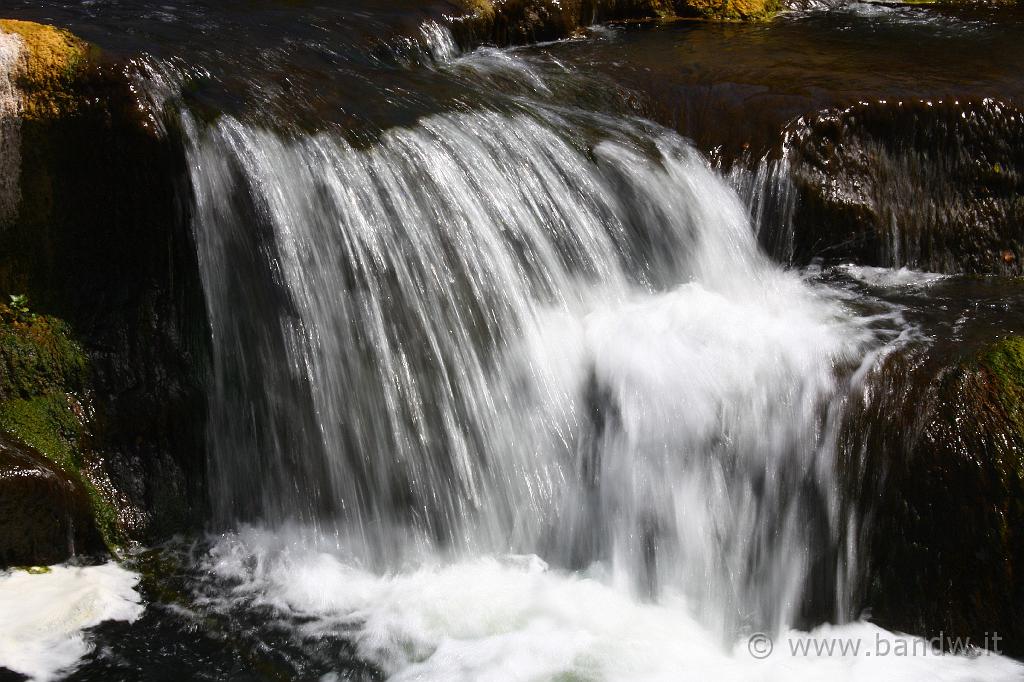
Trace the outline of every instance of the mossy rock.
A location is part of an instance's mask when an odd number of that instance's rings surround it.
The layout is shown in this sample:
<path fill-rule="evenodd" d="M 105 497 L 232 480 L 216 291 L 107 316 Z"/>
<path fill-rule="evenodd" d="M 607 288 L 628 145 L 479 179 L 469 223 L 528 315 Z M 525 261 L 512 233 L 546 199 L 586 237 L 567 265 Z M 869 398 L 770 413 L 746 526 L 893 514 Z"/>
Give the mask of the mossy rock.
<path fill-rule="evenodd" d="M 566 38 L 593 22 L 618 20 L 665 19 L 684 17 L 721 21 L 762 20 L 771 18 L 780 8 L 779 0 L 460 0 L 466 15 L 454 19 L 455 31 L 464 47 L 474 46 L 480 42 L 491 42 L 501 45 L 519 44 Z"/>
<path fill-rule="evenodd" d="M 779 11 L 781 4 L 778 0 L 676 0 L 675 5 L 677 13 L 681 16 L 694 16 L 705 19 L 720 21 L 765 21 L 774 17 Z"/>
<path fill-rule="evenodd" d="M 68 474 L 36 450 L 17 442 L 0 432 L 0 568 L 11 566 L 29 566 L 30 571 L 41 572 L 39 566 L 63 562 L 75 556 L 104 554 L 106 549 L 95 522 L 89 494 L 81 480 Z"/>
<path fill-rule="evenodd" d="M 852 505 L 849 513 L 863 518 L 859 552 L 865 558 L 862 604 L 884 628 L 932 637 L 939 632 L 982 640 L 987 632 L 999 631 L 1009 655 L 1024 656 L 1024 625 L 1020 622 L 1019 609 L 1024 599 L 1024 463 L 1024 430 L 1021 416 L 1024 391 L 1024 337 L 1012 336 L 999 340 L 911 347 L 893 353 L 871 373 L 865 389 L 854 400 L 840 444 L 843 475 Z"/>
<path fill-rule="evenodd" d="M 0 31 L 19 36 L 23 44 L 21 69 L 16 75 L 16 81 L 24 96 L 22 118 L 28 120 L 65 115 L 79 107 L 79 100 L 74 87 L 75 81 L 97 53 L 96 49 L 68 31 L 47 25 L 18 20 L 0 19 Z"/>
<path fill-rule="evenodd" d="M 989 381 L 995 392 L 999 403 L 1017 429 L 1018 433 L 1024 438 L 1024 337 L 1011 336 L 995 344 L 981 355 L 980 364 L 989 374 Z"/>
<path fill-rule="evenodd" d="M 15 63 L 15 85 L 21 96 L 13 139 L 20 140 L 17 153 L 5 157 L 20 170 L 15 182 L 1 186 L 0 201 L 0 302 L 15 294 L 28 294 L 35 308 L 54 315 L 38 321 L 0 324 L 7 356 L 0 364 L 0 402 L 17 401 L 6 405 L 9 423 L 16 419 L 26 438 L 47 434 L 39 448 L 63 460 L 62 449 L 78 456 L 83 471 L 107 500 L 117 500 L 117 525 L 130 539 L 156 543 L 168 535 L 200 525 L 205 503 L 204 408 L 199 355 L 206 352 L 205 316 L 186 193 L 188 173 L 181 135 L 173 119 L 161 121 L 136 90 L 127 65 L 61 29 L 22 22 L 2 21 L 0 41 L 18 43 L 22 61 Z M 71 414 L 85 426 L 75 438 L 53 414 Z M 81 346 L 75 351 L 63 344 L 72 339 Z"/>
<path fill-rule="evenodd" d="M 67 325 L 57 318 L 32 314 L 19 314 L 6 305 L 0 303 L 0 402 L 19 398 L 23 399 L 61 390 L 81 391 L 85 388 L 88 377 L 88 361 L 81 346 L 71 338 Z"/>
<path fill-rule="evenodd" d="M 59 319 L 37 314 L 0 304 L 0 430 L 14 440 L 44 455 L 85 495 L 97 524 L 109 546 L 114 546 L 122 542 L 115 507 L 87 474 L 89 468 L 83 445 L 87 435 L 89 418 L 89 364 L 83 349 L 72 337 L 68 326 Z"/>

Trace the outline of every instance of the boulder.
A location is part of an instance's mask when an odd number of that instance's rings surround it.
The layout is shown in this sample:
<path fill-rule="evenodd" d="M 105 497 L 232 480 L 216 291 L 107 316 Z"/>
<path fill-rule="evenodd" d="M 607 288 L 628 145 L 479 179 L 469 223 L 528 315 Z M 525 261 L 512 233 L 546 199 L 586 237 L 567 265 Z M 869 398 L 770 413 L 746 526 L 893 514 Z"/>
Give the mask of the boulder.
<path fill-rule="evenodd" d="M 88 495 L 80 482 L 69 476 L 51 461 L 34 449 L 19 443 L 0 432 L 0 567 L 45 565 L 63 562 L 75 556 L 104 553 L 105 547 L 94 521 Z"/>
<path fill-rule="evenodd" d="M 1024 627 L 1019 618 L 1024 598 L 1024 418 L 1024 337 L 1011 337 L 972 348 L 940 349 L 919 347 L 894 353 L 876 368 L 855 404 L 842 443 L 844 477 L 850 488 L 852 505 L 862 520 L 856 544 L 861 548 L 862 603 L 875 621 L 887 628 L 924 636 L 968 637 L 983 643 L 986 634 L 999 633 L 1005 653 L 1024 654 Z"/>
<path fill-rule="evenodd" d="M 788 161 L 796 198 L 792 224 L 795 262 L 802 263 L 819 256 L 830 262 L 850 261 L 882 267 L 908 267 L 925 271 L 1020 276 L 1024 271 L 1024 151 L 1024 114 L 1014 106 L 995 101 L 892 101 L 864 103 L 840 110 L 830 110 L 796 121 L 788 138 Z"/>

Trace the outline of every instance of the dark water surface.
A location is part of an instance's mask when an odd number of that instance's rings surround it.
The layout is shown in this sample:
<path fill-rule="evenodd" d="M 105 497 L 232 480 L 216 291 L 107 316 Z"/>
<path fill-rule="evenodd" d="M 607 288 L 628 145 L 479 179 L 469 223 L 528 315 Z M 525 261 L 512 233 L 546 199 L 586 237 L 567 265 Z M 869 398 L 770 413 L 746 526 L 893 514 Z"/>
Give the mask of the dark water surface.
<path fill-rule="evenodd" d="M 594 30 L 586 37 L 508 51 L 563 86 L 550 92 L 479 69 L 467 71 L 456 66 L 425 37 L 422 25 L 459 12 L 454 1 L 293 2 L 140 2 L 105 0 L 77 3 L 16 0 L 4 9 L 7 16 L 63 25 L 119 57 L 148 55 L 209 75 L 191 80 L 188 96 L 213 110 L 314 127 L 335 123 L 347 131 L 376 130 L 408 124 L 422 116 L 467 106 L 502 106 L 503 96 L 521 94 L 618 111 L 628 107 L 678 129 L 704 149 L 767 146 L 789 120 L 826 108 L 848 106 L 862 101 L 976 99 L 990 97 L 1016 105 L 1024 94 L 1024 11 L 1015 8 L 903 6 L 857 3 L 832 11 L 793 12 L 770 24 L 624 23 Z"/>

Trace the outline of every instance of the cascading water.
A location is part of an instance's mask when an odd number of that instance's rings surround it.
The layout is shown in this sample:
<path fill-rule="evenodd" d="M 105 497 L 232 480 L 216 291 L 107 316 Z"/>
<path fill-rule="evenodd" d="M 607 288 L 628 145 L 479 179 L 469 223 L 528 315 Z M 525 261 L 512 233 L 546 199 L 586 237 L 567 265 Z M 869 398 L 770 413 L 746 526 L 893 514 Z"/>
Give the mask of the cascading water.
<path fill-rule="evenodd" d="M 769 263 L 758 251 L 744 208 L 731 190 L 681 138 L 646 124 L 590 118 L 588 128 L 539 109 L 532 115 L 481 111 L 429 117 L 414 128 L 392 130 L 360 149 L 329 133 L 287 138 L 225 118 L 210 130 L 192 132 L 192 180 L 196 195 L 196 232 L 214 342 L 210 437 L 213 496 L 222 523 L 303 524 L 306 542 L 338 544 L 348 557 L 377 570 L 399 568 L 413 556 L 535 555 L 560 569 L 599 570 L 627 592 L 655 601 L 681 595 L 699 620 L 729 642 L 744 627 L 778 629 L 797 621 L 809 604 L 811 572 L 844 581 L 830 417 L 848 375 L 880 341 L 836 300 Z M 825 615 L 846 619 L 848 604 L 829 603 Z"/>
<path fill-rule="evenodd" d="M 213 534 L 128 550 L 118 565 L 59 570 L 38 585 L 53 613 L 24 598 L 25 575 L 0 575 L 8 615 L 0 632 L 0 664 L 42 678 L 129 679 L 178 675 L 197 679 L 592 680 L 1019 680 L 1021 664 L 974 648 L 943 658 L 924 637 L 897 635 L 861 619 L 860 608 L 876 606 L 879 621 L 932 637 L 936 621 L 915 614 L 961 615 L 953 605 L 885 613 L 885 598 L 926 562 L 894 570 L 880 593 L 877 539 L 913 543 L 913 533 L 876 533 L 887 506 L 870 501 L 897 461 L 905 391 L 886 391 L 878 378 L 949 334 L 958 353 L 976 321 L 1002 336 L 1015 300 L 976 282 L 961 292 L 957 276 L 856 265 L 784 269 L 822 254 L 809 232 L 847 227 L 808 216 L 808 180 L 843 177 L 814 153 L 815 130 L 792 112 L 847 98 L 896 40 L 868 25 L 805 16 L 753 27 L 679 24 L 601 27 L 571 40 L 513 49 L 459 45 L 432 3 L 394 0 L 303 6 L 300 22 L 287 3 L 66 4 L 23 0 L 92 40 L 136 57 L 125 64 L 144 127 L 186 158 L 181 207 L 193 231 L 209 329 L 207 449 Z M 677 94 L 686 113 L 678 122 L 717 163 L 708 162 L 682 137 L 639 117 L 666 114 Z M 0 114 L 16 112 L 21 96 L 12 77 L 0 85 Z M 887 170 L 869 199 L 886 209 L 913 191 L 890 194 Z M 0 73 L 21 69 L 19 45 L 0 41 Z M 1003 163 L 997 151 L 961 154 L 966 169 Z M 890 265 L 924 266 L 894 235 Z M 924 223 L 956 211 L 914 204 L 906 212 Z M 1020 119 L 989 112 L 1009 126 L 995 140 L 1011 140 Z M 874 151 L 871 127 L 843 126 Z M 882 448 L 850 435 L 864 425 Z M 822 151 L 842 149 L 824 126 Z M 974 68 L 944 66 L 946 81 Z M 756 139 L 783 131 L 781 148 Z M 957 141 L 979 126 L 949 127 Z M 1003 575 L 982 596 L 999 595 Z M 833 93 L 836 72 L 851 78 Z M 196 29 L 222 36 L 213 46 Z M 901 413 L 876 421 L 874 409 Z"/>

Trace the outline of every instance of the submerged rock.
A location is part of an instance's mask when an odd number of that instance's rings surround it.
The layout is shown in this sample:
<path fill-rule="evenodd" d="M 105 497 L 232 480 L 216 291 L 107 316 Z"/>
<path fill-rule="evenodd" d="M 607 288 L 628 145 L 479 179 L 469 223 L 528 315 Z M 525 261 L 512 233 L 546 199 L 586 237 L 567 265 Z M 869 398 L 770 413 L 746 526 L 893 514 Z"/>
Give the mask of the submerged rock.
<path fill-rule="evenodd" d="M 88 495 L 81 482 L 67 475 L 52 461 L 34 449 L 18 443 L 0 432 L 0 567 L 19 565 L 37 566 L 63 562 L 77 555 L 105 552 L 105 546 L 95 523 Z"/>
<path fill-rule="evenodd" d="M 862 601 L 878 623 L 887 628 L 927 636 L 971 637 L 975 643 L 998 631 L 1004 652 L 1019 656 L 1024 650 L 1024 627 L 1019 618 L 1024 591 L 1024 449 L 1024 337 L 1012 337 L 975 349 L 917 349 L 892 355 L 874 371 L 844 438 L 848 458 L 846 473 L 863 516 L 860 546 L 867 549 Z"/>

